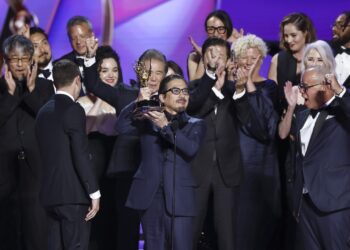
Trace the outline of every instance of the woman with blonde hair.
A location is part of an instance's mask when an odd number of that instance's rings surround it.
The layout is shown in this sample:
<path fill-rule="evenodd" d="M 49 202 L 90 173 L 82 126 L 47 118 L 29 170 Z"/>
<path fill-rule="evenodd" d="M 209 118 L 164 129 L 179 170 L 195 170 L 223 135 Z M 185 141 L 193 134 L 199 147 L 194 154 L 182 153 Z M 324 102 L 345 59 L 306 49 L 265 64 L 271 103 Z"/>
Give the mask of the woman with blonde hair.
<path fill-rule="evenodd" d="M 277 223 L 281 212 L 279 172 L 275 140 L 276 127 L 278 122 L 278 116 L 273 105 L 276 103 L 277 85 L 273 80 L 267 79 L 260 75 L 259 71 L 262 64 L 263 60 L 267 53 L 267 47 L 263 40 L 255 35 L 250 34 L 237 39 L 237 40 L 232 46 L 233 53 L 237 64 L 237 71 L 235 76 L 236 86 L 242 84 L 252 81 L 256 89 L 256 94 L 263 96 L 264 102 L 260 103 L 264 108 L 264 115 L 265 119 L 256 122 L 253 126 L 259 126 L 263 129 L 261 135 L 253 135 L 248 132 L 244 125 L 240 130 L 240 141 L 242 160 L 244 175 L 244 180 L 239 189 L 237 224 L 236 231 L 236 243 L 237 249 L 273 249 L 275 243 L 274 236 L 277 229 Z"/>

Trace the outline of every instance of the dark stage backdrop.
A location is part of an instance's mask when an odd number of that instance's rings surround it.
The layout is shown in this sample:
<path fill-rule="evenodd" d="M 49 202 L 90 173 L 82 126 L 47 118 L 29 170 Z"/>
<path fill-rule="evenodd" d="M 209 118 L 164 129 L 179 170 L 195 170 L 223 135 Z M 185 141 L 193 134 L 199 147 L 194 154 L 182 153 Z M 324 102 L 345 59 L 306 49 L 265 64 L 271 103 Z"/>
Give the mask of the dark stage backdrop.
<path fill-rule="evenodd" d="M 115 0 L 36 0 L 26 0 L 25 4 L 38 18 L 41 26 L 49 33 L 50 43 L 52 44 L 54 59 L 70 51 L 70 46 L 66 35 L 65 24 L 72 15 L 84 15 L 92 20 L 96 35 L 102 41 L 103 32 L 109 33 L 111 44 L 121 57 L 122 67 L 126 82 L 135 77 L 132 66 L 143 51 L 149 48 L 155 48 L 163 52 L 167 58 L 178 62 L 186 72 L 186 60 L 191 47 L 187 37 L 191 35 L 199 44 L 204 41 L 205 35 L 203 22 L 207 14 L 215 9 L 225 9 L 230 15 L 236 28 L 244 28 L 246 32 L 256 34 L 267 40 L 279 40 L 279 23 L 284 16 L 291 12 L 301 11 L 309 15 L 314 21 L 320 39 L 329 40 L 331 36 L 331 24 L 340 12 L 350 8 L 350 0 L 238 0 Z M 5 0 L 0 0 L 0 27 L 2 27 L 8 7 Z M 269 56 L 265 61 L 262 71 L 266 75 L 270 58 Z M 108 24 L 111 29 L 105 29 Z M 111 7 L 105 6 L 109 2 Z"/>

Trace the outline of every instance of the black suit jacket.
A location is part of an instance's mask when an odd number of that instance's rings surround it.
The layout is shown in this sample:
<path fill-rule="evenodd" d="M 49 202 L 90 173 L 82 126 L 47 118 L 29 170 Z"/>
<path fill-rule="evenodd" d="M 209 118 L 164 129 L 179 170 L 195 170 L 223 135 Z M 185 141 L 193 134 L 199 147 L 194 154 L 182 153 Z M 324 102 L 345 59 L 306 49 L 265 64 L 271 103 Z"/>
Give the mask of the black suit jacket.
<path fill-rule="evenodd" d="M 212 90 L 215 80 L 211 79 L 205 74 L 201 79 L 191 82 L 190 87 L 192 90 L 192 96 L 196 96 L 191 101 L 192 105 L 189 106 L 188 113 L 194 116 L 205 120 L 207 129 L 203 143 L 198 153 L 193 162 L 194 175 L 199 185 L 203 184 L 208 175 L 215 160 L 218 164 L 224 183 L 230 187 L 239 185 L 243 176 L 241 161 L 241 155 L 238 130 L 239 126 L 245 126 L 245 129 L 255 138 L 260 141 L 268 140 L 268 135 L 263 116 L 264 109 L 269 108 L 265 103 L 261 97 L 261 93 L 256 92 L 250 94 L 246 94 L 235 102 L 232 97 L 234 92 L 234 83 L 226 81 L 222 91 L 224 99 L 219 99 Z M 193 93 L 201 92 L 197 95 Z"/>
<path fill-rule="evenodd" d="M 97 65 L 95 62 L 92 66 L 85 68 L 85 72 L 86 86 L 87 90 L 105 101 L 114 107 L 118 116 L 123 108 L 136 99 L 138 95 L 138 89 L 131 88 L 119 82 L 115 88 L 102 82 L 97 73 Z M 134 172 L 139 164 L 140 162 L 140 144 L 139 137 L 135 135 L 126 135 L 118 134 L 115 143 L 107 171 L 108 176 L 128 172 Z"/>
<path fill-rule="evenodd" d="M 67 59 L 77 64 L 78 65 L 76 58 L 76 53 L 75 55 L 74 51 L 72 51 L 64 55 L 58 59 L 54 61 L 54 63 L 63 59 Z"/>
<path fill-rule="evenodd" d="M 40 196 L 41 201 L 44 206 L 49 206 L 67 204 L 90 204 L 89 194 L 96 192 L 98 189 L 97 178 L 94 174 L 90 155 L 88 149 L 88 143 L 85 131 L 86 122 L 84 109 L 69 97 L 61 94 L 56 94 L 50 101 L 43 106 L 38 115 L 35 128 L 42 160 L 43 162 L 43 173 L 42 186 Z"/>
<path fill-rule="evenodd" d="M 324 114 L 320 113 L 319 117 L 323 116 L 326 119 L 321 119 L 320 125 L 314 128 L 308 147 L 304 156 L 302 156 L 300 138 L 300 130 L 304 125 L 309 115 L 309 110 L 305 110 L 297 114 L 296 118 L 297 140 L 298 149 L 296 154 L 295 177 L 294 182 L 290 184 L 292 188 L 292 198 L 295 216 L 299 216 L 300 205 L 303 187 L 307 188 L 309 196 L 316 207 L 323 212 L 332 212 L 350 208 L 350 187 L 349 183 L 350 177 L 350 156 L 349 152 L 350 138 L 350 93 L 348 92 L 341 98 L 336 97 L 334 101 L 327 107 Z"/>
<path fill-rule="evenodd" d="M 1 198 L 1 190 L 8 185 L 12 185 L 14 182 L 15 169 L 18 163 L 18 156 L 21 151 L 25 159 L 31 170 L 33 180 L 39 181 L 41 169 L 40 158 L 34 131 L 35 118 L 40 108 L 51 96 L 54 92 L 52 84 L 45 79 L 37 78 L 36 81 L 36 85 L 33 91 L 29 93 L 25 82 L 19 83 L 14 95 L 8 93 L 7 85 L 3 77 L 0 80 L 0 200 Z M 23 87 L 23 91 L 19 91 L 19 84 Z"/>

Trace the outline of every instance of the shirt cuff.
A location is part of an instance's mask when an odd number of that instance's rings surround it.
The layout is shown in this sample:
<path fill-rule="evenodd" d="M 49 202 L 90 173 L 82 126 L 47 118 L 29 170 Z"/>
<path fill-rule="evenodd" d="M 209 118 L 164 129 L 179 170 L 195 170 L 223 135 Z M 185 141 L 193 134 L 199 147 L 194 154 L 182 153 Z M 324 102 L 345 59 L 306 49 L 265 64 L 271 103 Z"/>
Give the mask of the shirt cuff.
<path fill-rule="evenodd" d="M 344 87 L 342 87 L 342 91 L 337 95 L 335 96 L 341 97 L 339 98 L 343 97 L 346 92 L 346 88 Z"/>
<path fill-rule="evenodd" d="M 239 99 L 244 96 L 244 95 L 246 92 L 245 88 L 241 93 L 237 94 L 236 90 L 233 96 L 233 100 L 235 100 Z"/>
<path fill-rule="evenodd" d="M 96 62 L 96 58 L 94 57 L 90 58 L 86 58 L 84 59 L 84 63 L 85 67 L 90 67 Z"/>
<path fill-rule="evenodd" d="M 219 91 L 215 86 L 211 88 L 213 89 L 212 90 L 217 97 L 222 100 L 223 98 L 224 100 L 224 95 L 220 92 L 222 91 Z"/>
<path fill-rule="evenodd" d="M 215 73 L 210 71 L 207 69 L 206 68 L 206 73 L 211 79 L 215 80 L 216 78 L 216 74 Z"/>
<path fill-rule="evenodd" d="M 99 190 L 89 195 L 91 199 L 96 200 L 94 199 L 99 199 L 101 196 L 101 194 Z"/>

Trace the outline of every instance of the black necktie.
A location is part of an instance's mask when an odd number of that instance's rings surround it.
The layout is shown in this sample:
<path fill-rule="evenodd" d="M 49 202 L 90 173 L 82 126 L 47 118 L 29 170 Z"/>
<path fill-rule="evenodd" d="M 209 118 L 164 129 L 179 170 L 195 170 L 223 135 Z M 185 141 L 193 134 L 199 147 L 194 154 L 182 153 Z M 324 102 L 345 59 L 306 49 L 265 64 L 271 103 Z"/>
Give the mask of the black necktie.
<path fill-rule="evenodd" d="M 46 79 L 51 75 L 51 71 L 48 69 L 44 69 L 46 70 L 39 70 L 39 74 L 43 74 Z"/>

